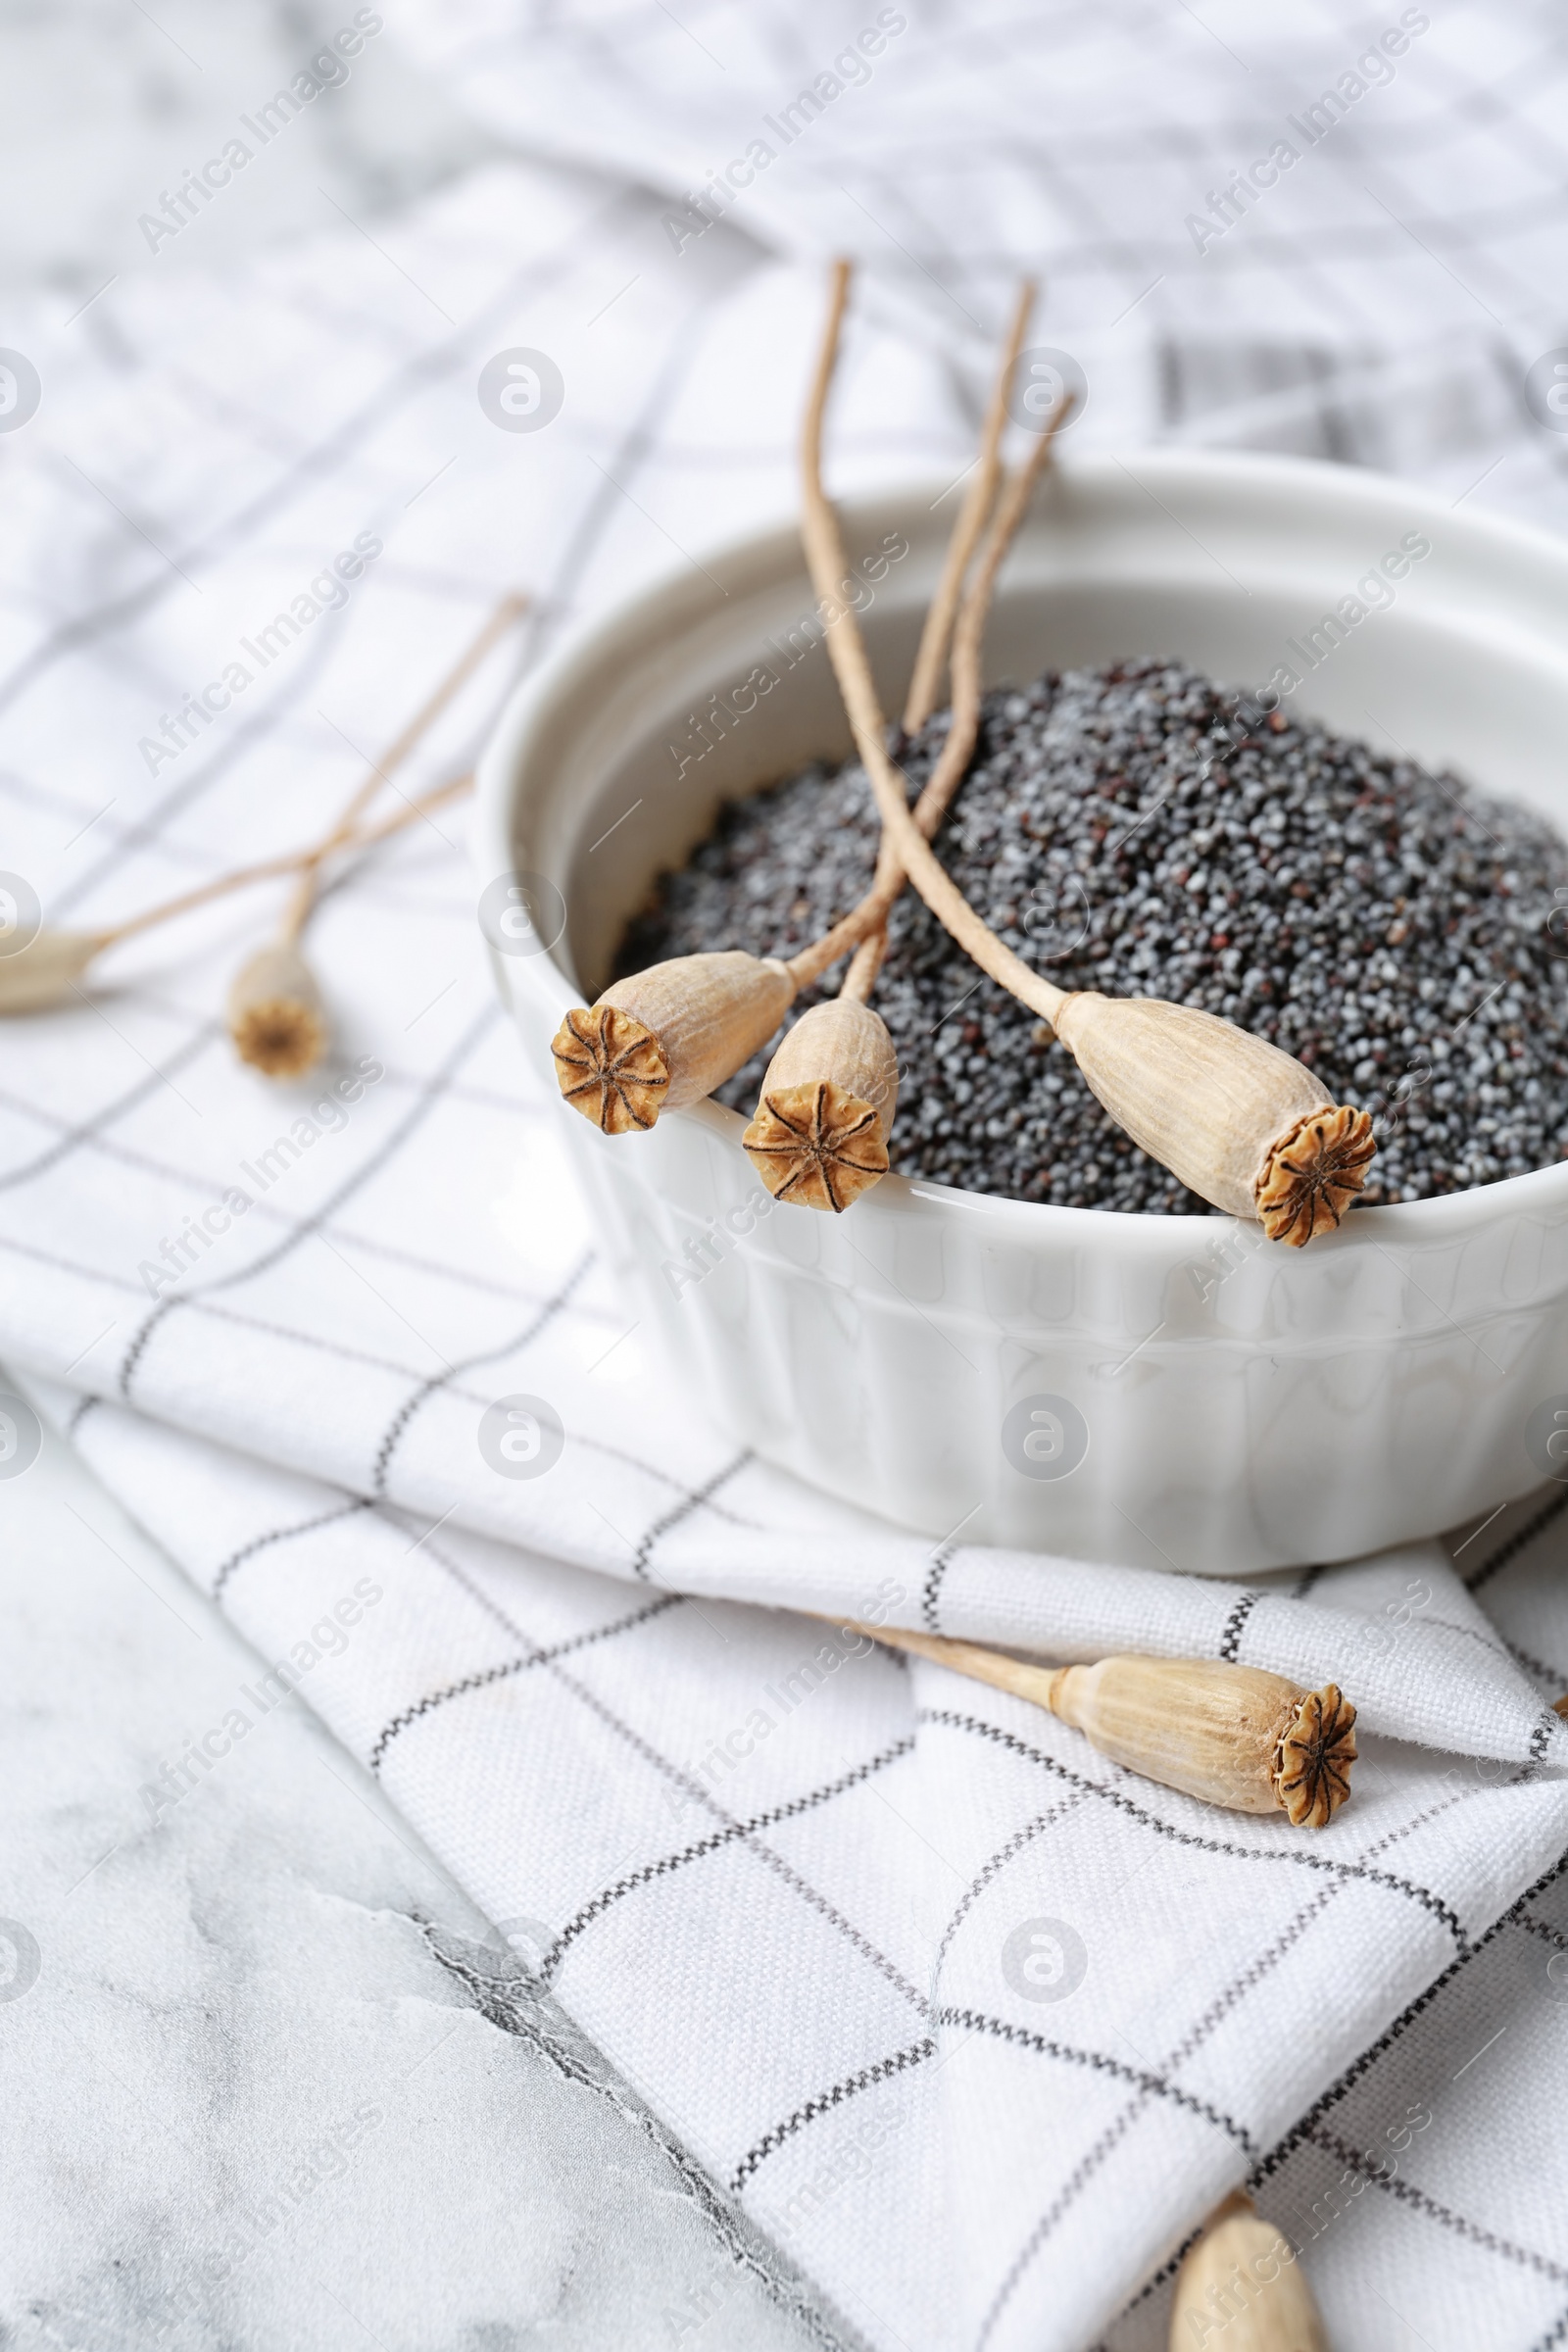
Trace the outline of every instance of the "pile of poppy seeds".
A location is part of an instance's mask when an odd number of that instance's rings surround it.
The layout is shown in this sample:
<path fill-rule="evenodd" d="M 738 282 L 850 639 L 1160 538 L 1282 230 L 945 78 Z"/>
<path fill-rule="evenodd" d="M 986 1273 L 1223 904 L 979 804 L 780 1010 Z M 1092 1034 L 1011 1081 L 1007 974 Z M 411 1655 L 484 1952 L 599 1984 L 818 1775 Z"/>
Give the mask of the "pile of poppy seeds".
<path fill-rule="evenodd" d="M 935 846 L 958 887 L 1001 939 L 1063 989 L 1164 998 L 1210 1010 L 1276 1044 L 1315 1071 L 1332 1099 L 1372 1112 L 1379 1144 L 1363 1201 L 1421 1200 L 1541 1168 L 1568 1154 L 1568 847 L 1541 816 L 1340 737 L 1283 706 L 1267 717 L 1181 665 L 1144 661 L 1054 675 L 986 698 L 976 755 Z M 1132 1211 L 1216 1213 L 1130 1142 L 1101 1107 L 1046 1023 L 976 968 L 910 889 L 895 908 L 875 1003 L 899 1052 L 902 1083 L 889 1155 L 902 1174 L 1026 1200 Z M 665 874 L 621 942 L 616 974 L 705 949 L 791 956 L 857 903 L 871 881 L 880 831 L 863 770 L 820 765 L 726 807 L 682 871 Z M 942 712 L 902 753 L 912 795 L 928 776 L 949 725 Z M 718 1100 L 751 1114 L 771 1047 L 719 1091 Z M 839 987 L 843 963 L 796 1002 L 795 1016 Z"/>

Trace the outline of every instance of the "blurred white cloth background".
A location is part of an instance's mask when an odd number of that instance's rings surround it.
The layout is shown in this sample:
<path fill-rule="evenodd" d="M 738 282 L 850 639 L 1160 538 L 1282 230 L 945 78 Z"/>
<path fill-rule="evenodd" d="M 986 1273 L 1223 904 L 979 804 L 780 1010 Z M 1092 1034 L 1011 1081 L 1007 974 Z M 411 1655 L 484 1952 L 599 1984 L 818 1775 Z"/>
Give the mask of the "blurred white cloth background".
<path fill-rule="evenodd" d="M 662 1383 L 562 1171 L 549 1075 L 528 1068 L 492 1001 L 459 824 L 443 815 L 357 870 L 312 926 L 337 1040 L 322 1085 L 278 1090 L 232 1064 L 216 1016 L 226 975 L 271 910 L 250 900 L 128 947 L 72 1010 L 6 1028 L 0 1082 L 0 1353 L 119 1495 L 257 1645 L 260 1669 L 277 1663 L 399 1804 L 581 2025 L 816 2290 L 823 2338 L 887 2347 L 1153 2345 L 1165 2304 L 1145 2282 L 1239 2180 L 1298 2238 L 1338 2345 L 1547 2345 L 1566 2333 L 1564 1731 L 1542 1705 L 1568 1684 L 1558 1496 L 1379 1563 L 1241 1587 L 931 1546 L 855 1517 L 737 1455 Z M 522 151 L 390 221 L 345 224 L 235 273 L 144 270 L 68 323 L 41 308 L 7 330 L 45 387 L 36 419 L 6 438 L 4 858 L 61 921 L 105 920 L 318 827 L 504 587 L 532 593 L 523 661 L 611 599 L 794 500 L 792 445 L 829 249 L 861 256 L 864 293 L 832 420 L 832 480 L 855 486 L 964 466 L 991 341 L 1024 265 L 1049 280 L 1041 331 L 1086 369 L 1085 443 L 1189 437 L 1376 463 L 1542 520 L 1561 516 L 1563 438 L 1531 418 L 1523 379 L 1563 331 L 1562 30 L 1542 9 L 1342 19 L 1159 5 L 1096 12 L 406 9 L 390 30 Z M 1318 1838 L 1216 1814 L 1135 1781 L 1019 1703 L 831 1639 L 796 1608 L 864 1610 L 879 1595 L 892 1618 L 1084 1655 L 1135 1641 L 1342 1680 L 1369 1730 L 1353 1806 Z M 548 431 L 499 432 L 475 397 L 485 361 L 519 344 L 551 354 L 567 394 Z M 477 1436 L 492 1401 L 522 1392 L 554 1404 L 568 1442 L 547 1478 L 499 1477 Z M 1222 191 L 1334 88 L 1344 111 L 1246 206 Z M 163 716 L 238 659 L 254 674 L 184 749 L 150 756 Z M 457 769 L 500 682 L 499 662 L 411 771 L 425 783 Z M 237 1186 L 251 1203 L 169 1279 L 164 1248 Z M 777 148 L 710 226 L 686 200 L 759 143 Z M 298 596 L 323 605 L 263 668 L 239 650 Z M 310 586 L 364 533 L 381 544 L 341 601 Z"/>

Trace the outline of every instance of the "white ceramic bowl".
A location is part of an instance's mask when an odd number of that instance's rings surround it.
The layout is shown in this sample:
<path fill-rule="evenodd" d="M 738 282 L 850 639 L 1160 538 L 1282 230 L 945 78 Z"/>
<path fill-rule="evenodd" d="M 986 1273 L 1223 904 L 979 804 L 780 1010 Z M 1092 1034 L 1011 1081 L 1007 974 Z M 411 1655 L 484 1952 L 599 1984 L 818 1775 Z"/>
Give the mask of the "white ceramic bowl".
<path fill-rule="evenodd" d="M 561 1117 L 607 1248 L 635 1282 L 679 1380 L 735 1438 L 820 1487 L 931 1536 L 1228 1573 L 1347 1556 L 1460 1522 L 1541 1483 L 1526 1425 L 1568 1382 L 1568 1164 L 1448 1198 L 1355 1212 L 1339 1233 L 1293 1252 L 1229 1220 L 1133 1215 L 1018 1203 L 890 1176 L 844 1217 L 770 1207 L 740 1148 L 741 1117 L 710 1102 L 663 1118 L 651 1136 L 605 1139 L 563 1105 Z M 1008 564 L 987 641 L 993 680 L 1127 656 L 1170 656 L 1253 689 L 1410 532 L 1432 548 L 1302 681 L 1295 701 L 1337 726 L 1568 818 L 1568 547 L 1386 478 L 1298 461 L 1160 452 L 1070 462 L 1046 488 Z M 564 895 L 565 932 L 551 952 L 497 955 L 496 970 L 537 1065 L 564 1010 L 604 985 L 618 933 L 660 867 L 681 862 L 719 803 L 849 744 L 824 652 L 791 655 L 812 602 L 794 526 L 788 523 L 703 558 L 578 635 L 514 700 L 481 765 L 481 854 L 489 871 L 542 874 Z M 919 485 L 844 507 L 852 564 L 902 533 L 909 552 L 888 565 L 861 616 L 887 709 L 898 708 L 953 508 Z M 693 719 L 716 693 L 736 711 L 705 757 Z"/>

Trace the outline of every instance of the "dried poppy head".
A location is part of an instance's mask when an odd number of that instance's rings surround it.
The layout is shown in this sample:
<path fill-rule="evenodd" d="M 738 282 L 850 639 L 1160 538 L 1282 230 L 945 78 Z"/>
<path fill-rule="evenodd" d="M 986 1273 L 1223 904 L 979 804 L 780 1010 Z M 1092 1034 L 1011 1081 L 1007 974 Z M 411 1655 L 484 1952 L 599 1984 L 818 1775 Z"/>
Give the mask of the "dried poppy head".
<path fill-rule="evenodd" d="M 1053 1016 L 1057 1035 L 1075 1058 L 1092 1092 L 1138 1145 L 1212 1204 L 1239 1218 L 1261 1221 L 1267 1238 L 1298 1248 L 1335 1225 L 1362 1184 L 1375 1152 L 1371 1120 L 1359 1109 L 1330 1103 L 1316 1074 L 1270 1043 L 1200 1008 L 1153 999 L 1113 999 L 1089 991 L 1067 994 Z"/>
<path fill-rule="evenodd" d="M 1284 1810 L 1294 1825 L 1323 1828 L 1349 1793 L 1349 1768 L 1355 1757 L 1354 1710 L 1332 1684 L 1313 1693 L 1272 1671 L 1211 1659 L 1172 1659 L 1130 1654 L 1057 1670 L 1050 1702 L 1055 1713 L 1084 1732 L 1094 1745 L 1117 1761 L 1204 1800 L 1255 1814 Z"/>
<path fill-rule="evenodd" d="M 1259 2217 L 1247 2193 L 1238 2190 L 1210 2216 L 1202 2233 L 1182 2261 L 1172 2300 L 1168 2341 L 1172 2345 L 1200 2344 L 1237 2320 L 1234 2352 L 1328 2352 L 1329 2337 L 1291 2241 L 1276 2225 Z"/>
<path fill-rule="evenodd" d="M 1270 1671 L 1216 1660 L 1121 1654 L 1089 1663 L 1051 1668 L 973 1642 L 885 1626 L 847 1626 L 893 1647 L 910 1650 L 1044 1708 L 1084 1734 L 1091 1746 L 1135 1773 L 1207 1802 L 1253 1815 L 1285 1810 L 1295 1826 L 1324 1827 L 1348 1794 L 1355 1712 L 1333 1684 L 1314 1693 Z"/>
<path fill-rule="evenodd" d="M 684 1107 L 708 1096 L 741 1067 L 777 1028 L 795 995 L 797 985 L 783 963 L 733 951 L 673 958 L 612 984 L 590 1008 L 569 1009 L 551 1046 L 562 1096 L 606 1135 L 645 1131 L 667 1109 Z"/>
<path fill-rule="evenodd" d="M 319 989 L 305 959 L 292 945 L 279 943 L 260 951 L 241 967 L 230 988 L 226 1014 L 229 1033 L 241 1060 L 273 1078 L 303 1077 L 320 1061 L 329 1041 Z"/>
<path fill-rule="evenodd" d="M 593 1009 L 571 1008 L 551 1044 L 562 1096 L 608 1135 L 646 1130 L 655 1123 L 669 1086 L 669 1068 L 659 1041 L 643 1024 L 613 1006 L 603 1004 Z"/>
<path fill-rule="evenodd" d="M 779 1200 L 834 1212 L 842 1211 L 889 1170 L 887 1139 L 897 1104 L 898 1060 L 886 1024 L 860 1001 L 842 997 L 809 1009 L 782 1041 L 764 1076 L 759 1106 L 741 1141 L 766 1189 Z"/>

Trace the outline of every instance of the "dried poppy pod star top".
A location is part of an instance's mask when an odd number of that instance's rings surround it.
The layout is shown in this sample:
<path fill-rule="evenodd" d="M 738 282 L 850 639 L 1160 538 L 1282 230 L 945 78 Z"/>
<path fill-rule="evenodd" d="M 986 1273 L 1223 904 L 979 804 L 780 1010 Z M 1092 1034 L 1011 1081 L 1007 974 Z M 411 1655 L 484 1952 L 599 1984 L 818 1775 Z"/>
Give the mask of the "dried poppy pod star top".
<path fill-rule="evenodd" d="M 806 1011 L 781 1043 L 764 1075 L 758 1109 L 742 1138 L 743 1148 L 768 1191 L 779 1200 L 840 1213 L 888 1170 L 887 1140 L 897 1104 L 898 1059 L 885 1022 L 861 1001 L 842 996 Z"/>
<path fill-rule="evenodd" d="M 296 947 L 279 942 L 253 955 L 236 974 L 227 999 L 227 1027 L 239 1057 L 270 1077 L 294 1078 L 306 1075 L 321 1058 L 330 1040 L 318 984 Z"/>
<path fill-rule="evenodd" d="M 738 1070 L 778 1028 L 797 992 L 796 980 L 782 962 L 730 950 L 670 959 L 610 985 L 591 1007 L 569 1009 L 551 1046 L 563 1098 L 608 1135 L 651 1129 L 662 1112 L 700 1102 Z"/>

